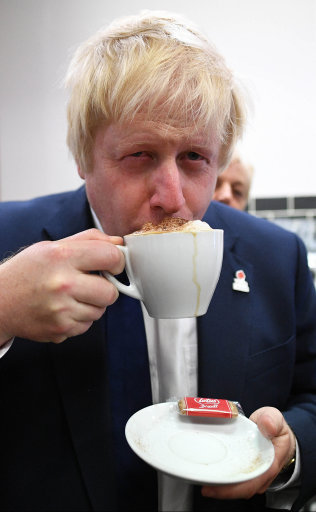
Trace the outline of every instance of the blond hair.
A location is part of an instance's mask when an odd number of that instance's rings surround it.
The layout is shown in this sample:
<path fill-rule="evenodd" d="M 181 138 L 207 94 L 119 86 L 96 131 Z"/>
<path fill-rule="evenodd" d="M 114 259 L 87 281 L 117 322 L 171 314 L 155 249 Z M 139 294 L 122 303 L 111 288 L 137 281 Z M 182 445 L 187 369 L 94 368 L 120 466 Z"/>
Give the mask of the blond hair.
<path fill-rule="evenodd" d="M 181 126 L 211 130 L 222 143 L 220 167 L 225 167 L 230 158 L 234 144 L 241 135 L 245 119 L 245 110 L 242 96 L 234 84 L 232 74 L 219 54 L 203 35 L 180 16 L 167 13 L 146 11 L 138 15 L 116 20 L 80 46 L 73 56 L 66 78 L 66 86 L 71 90 L 68 106 L 68 145 L 79 167 L 86 172 L 89 168 L 95 130 L 102 123 L 133 121 L 133 117 L 140 112 L 146 115 L 148 119 L 160 119 L 173 126 Z"/>

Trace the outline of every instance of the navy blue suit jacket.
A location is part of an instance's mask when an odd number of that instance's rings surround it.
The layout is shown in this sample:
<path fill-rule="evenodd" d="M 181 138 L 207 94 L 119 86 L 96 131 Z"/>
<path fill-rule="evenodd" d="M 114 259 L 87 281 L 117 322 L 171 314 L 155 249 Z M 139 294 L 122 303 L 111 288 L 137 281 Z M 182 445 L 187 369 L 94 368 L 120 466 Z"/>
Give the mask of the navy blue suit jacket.
<path fill-rule="evenodd" d="M 305 248 L 298 237 L 266 221 L 213 202 L 204 218 L 212 227 L 224 229 L 224 255 L 222 272 L 208 312 L 198 320 L 199 395 L 239 400 L 247 416 L 261 406 L 273 406 L 283 411 L 299 442 L 302 460 L 301 492 L 293 510 L 297 509 L 315 493 L 316 441 L 316 300 L 312 279 L 307 265 Z M 113 460 L 111 422 L 105 346 L 107 313 L 85 333 L 58 345 L 16 339 L 10 350 L 0 361 L 0 429 L 1 435 L 0 460 L 5 476 L 0 479 L 0 510 L 117 510 L 117 478 L 111 469 Z M 41 240 L 62 238 L 91 227 L 92 221 L 84 187 L 78 190 L 23 202 L 0 203 L 0 259 L 9 256 L 20 248 Z M 237 269 L 244 270 L 250 289 L 249 293 L 233 291 L 232 284 Z M 195 509 L 220 510 L 220 505 L 212 500 L 206 500 Z M 234 509 L 234 502 L 225 505 L 223 510 Z"/>

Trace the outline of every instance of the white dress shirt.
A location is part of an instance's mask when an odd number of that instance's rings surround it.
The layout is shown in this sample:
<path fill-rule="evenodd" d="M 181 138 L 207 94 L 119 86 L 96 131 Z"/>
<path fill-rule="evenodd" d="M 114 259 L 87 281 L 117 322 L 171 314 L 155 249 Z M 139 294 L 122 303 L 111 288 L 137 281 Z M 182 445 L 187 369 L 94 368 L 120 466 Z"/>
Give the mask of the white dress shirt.
<path fill-rule="evenodd" d="M 14 338 L 13 338 L 1 346 L 0 347 L 0 358 L 4 356 L 7 351 L 8 351 L 11 346 L 13 342 Z"/>
<path fill-rule="evenodd" d="M 195 318 L 173 319 L 156 319 L 149 317 L 146 308 L 142 305 L 148 349 L 152 391 L 153 403 L 158 403 L 177 400 L 183 396 L 197 396 L 197 334 Z M 170 477 L 159 472 L 158 479 L 159 511 L 190 511 L 192 499 L 192 486 L 182 480 Z"/>

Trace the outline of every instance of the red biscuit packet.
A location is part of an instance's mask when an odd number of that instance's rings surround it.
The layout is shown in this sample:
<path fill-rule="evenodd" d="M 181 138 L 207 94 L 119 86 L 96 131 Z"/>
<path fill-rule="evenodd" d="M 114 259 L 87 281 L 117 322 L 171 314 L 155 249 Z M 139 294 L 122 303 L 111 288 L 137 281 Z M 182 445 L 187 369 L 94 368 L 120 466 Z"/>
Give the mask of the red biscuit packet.
<path fill-rule="evenodd" d="M 179 413 L 188 416 L 202 416 L 207 417 L 230 418 L 236 418 L 240 412 L 243 414 L 240 403 L 231 401 L 224 399 L 204 398 L 198 397 L 184 397 L 178 401 L 178 407 Z"/>

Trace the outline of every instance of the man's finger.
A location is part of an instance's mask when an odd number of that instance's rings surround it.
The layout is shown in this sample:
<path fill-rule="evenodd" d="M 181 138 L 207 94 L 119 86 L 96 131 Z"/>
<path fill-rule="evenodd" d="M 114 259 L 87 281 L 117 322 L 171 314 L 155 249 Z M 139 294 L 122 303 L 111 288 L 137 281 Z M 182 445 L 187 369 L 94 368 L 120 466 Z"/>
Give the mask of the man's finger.
<path fill-rule="evenodd" d="M 102 276 L 94 274 L 80 274 L 77 278 L 73 286 L 72 295 L 79 302 L 92 305 L 103 309 L 105 306 L 113 304 L 118 297 L 118 292 L 116 287 Z"/>
<path fill-rule="evenodd" d="M 118 245 L 122 245 L 123 241 L 122 237 L 118 236 L 110 236 L 95 228 L 92 228 L 75 234 L 70 236 L 63 239 L 61 240 L 98 240 L 109 241 L 114 244 Z"/>
<path fill-rule="evenodd" d="M 106 270 L 114 274 L 117 274 L 123 271 L 125 264 L 125 260 L 123 255 L 116 245 L 105 240 L 85 239 L 76 239 L 78 240 L 65 241 L 65 240 L 53 242 L 49 245 L 45 246 L 46 250 L 50 252 L 50 259 L 53 264 L 65 259 L 74 267 L 84 272 Z"/>

